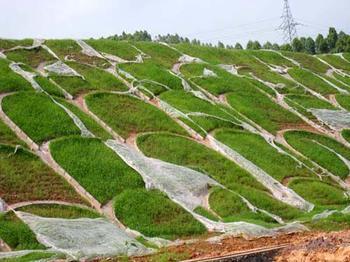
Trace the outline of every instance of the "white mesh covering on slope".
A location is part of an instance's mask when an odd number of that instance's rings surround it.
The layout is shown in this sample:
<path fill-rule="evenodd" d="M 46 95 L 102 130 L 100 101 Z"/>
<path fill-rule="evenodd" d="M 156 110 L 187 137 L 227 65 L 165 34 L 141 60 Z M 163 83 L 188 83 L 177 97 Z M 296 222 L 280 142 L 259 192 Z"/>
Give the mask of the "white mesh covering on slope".
<path fill-rule="evenodd" d="M 0 58 L 5 59 L 6 59 L 6 55 L 1 52 L 0 53 Z"/>
<path fill-rule="evenodd" d="M 310 109 L 310 112 L 314 115 L 315 115 L 318 120 L 326 124 L 332 128 L 336 130 L 346 129 L 350 128 L 350 112 L 345 111 L 341 111 L 324 109 Z"/>
<path fill-rule="evenodd" d="M 217 77 L 217 74 L 211 70 L 206 68 L 204 68 L 203 71 L 203 77 Z"/>
<path fill-rule="evenodd" d="M 0 213 L 3 212 L 5 212 L 7 209 L 7 205 L 3 199 L 2 200 L 0 196 Z"/>
<path fill-rule="evenodd" d="M 221 186 L 216 181 L 201 173 L 185 167 L 172 164 L 156 159 L 146 157 L 138 151 L 129 147 L 128 145 L 113 140 L 109 140 L 105 143 L 108 146 L 118 154 L 124 161 L 138 172 L 142 176 L 147 188 L 155 188 L 166 193 L 169 197 L 189 210 L 193 210 L 198 206 L 205 206 L 206 201 L 206 197 L 208 194 L 209 185 Z"/>
<path fill-rule="evenodd" d="M 181 63 L 204 63 L 203 60 L 199 59 L 201 58 L 193 57 L 185 54 L 183 55 L 177 60 Z"/>
<path fill-rule="evenodd" d="M 28 81 L 32 86 L 35 90 L 39 91 L 43 91 L 43 90 L 40 86 L 34 79 L 34 78 L 36 75 L 36 74 L 29 72 L 23 70 L 18 63 L 16 63 L 12 62 L 10 65 L 11 70 L 20 75 Z"/>
<path fill-rule="evenodd" d="M 103 58 L 103 56 L 89 45 L 85 42 L 82 40 L 76 40 L 76 41 L 82 49 L 82 53 L 92 57 L 96 57 Z"/>
<path fill-rule="evenodd" d="M 269 189 L 275 198 L 285 203 L 300 209 L 309 211 L 313 209 L 314 205 L 305 200 L 289 188 L 286 187 L 270 176 L 263 170 L 241 155 L 240 154 L 224 144 L 220 142 L 210 135 L 207 136 L 207 137 L 211 145 L 218 151 L 229 157 L 231 159 L 241 167 L 246 170 L 251 174 L 262 184 Z"/>
<path fill-rule="evenodd" d="M 99 256 L 138 255 L 149 253 L 149 250 L 134 239 L 128 236 L 125 231 L 121 230 L 115 225 L 102 218 L 92 219 L 86 218 L 74 219 L 46 218 L 37 216 L 23 212 L 15 212 L 31 229 L 36 235 L 39 242 L 48 247 L 66 254 L 75 259 L 88 258 Z"/>
<path fill-rule="evenodd" d="M 238 75 L 238 71 L 237 68 L 233 65 L 220 64 L 219 67 L 232 74 L 233 75 Z"/>
<path fill-rule="evenodd" d="M 272 236 L 277 234 L 297 232 L 305 231 L 309 230 L 301 224 L 296 222 L 284 225 L 284 226 L 269 229 L 258 225 L 245 222 L 232 222 L 228 223 L 218 222 L 212 221 L 208 219 L 197 214 L 193 213 L 194 216 L 206 226 L 206 227 L 212 231 L 225 233 L 225 234 L 217 237 L 221 239 L 229 235 L 232 236 L 242 236 L 245 238 L 250 239 L 259 237 Z M 212 238 L 213 242 L 215 238 Z"/>
<path fill-rule="evenodd" d="M 81 77 L 82 76 L 73 69 L 61 61 L 58 61 L 54 63 L 46 66 L 43 68 L 48 71 L 59 75 L 68 76 L 77 76 Z"/>

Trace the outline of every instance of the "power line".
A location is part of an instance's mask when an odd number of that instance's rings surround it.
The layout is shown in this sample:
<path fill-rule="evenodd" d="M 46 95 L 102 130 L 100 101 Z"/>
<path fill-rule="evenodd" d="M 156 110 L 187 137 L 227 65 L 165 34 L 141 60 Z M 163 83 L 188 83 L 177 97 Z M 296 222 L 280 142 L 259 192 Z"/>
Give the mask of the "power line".
<path fill-rule="evenodd" d="M 284 0 L 284 2 L 283 13 L 281 17 L 282 19 L 282 23 L 279 27 L 278 29 L 283 31 L 283 38 L 286 43 L 291 43 L 293 39 L 297 37 L 297 31 L 296 26 L 300 24 L 294 21 L 296 20 L 294 20 L 288 0 Z"/>

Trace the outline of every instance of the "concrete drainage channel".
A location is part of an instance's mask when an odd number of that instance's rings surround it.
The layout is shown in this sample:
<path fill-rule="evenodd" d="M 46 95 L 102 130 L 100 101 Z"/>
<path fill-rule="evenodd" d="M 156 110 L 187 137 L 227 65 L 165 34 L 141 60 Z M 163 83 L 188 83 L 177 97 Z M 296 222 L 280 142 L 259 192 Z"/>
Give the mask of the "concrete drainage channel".
<path fill-rule="evenodd" d="M 270 262 L 274 261 L 275 256 L 283 249 L 284 249 L 290 245 L 286 244 L 284 245 L 280 245 L 271 247 L 254 249 L 248 250 L 241 252 L 231 254 L 222 256 L 208 258 L 204 258 L 182 261 L 185 262 Z"/>

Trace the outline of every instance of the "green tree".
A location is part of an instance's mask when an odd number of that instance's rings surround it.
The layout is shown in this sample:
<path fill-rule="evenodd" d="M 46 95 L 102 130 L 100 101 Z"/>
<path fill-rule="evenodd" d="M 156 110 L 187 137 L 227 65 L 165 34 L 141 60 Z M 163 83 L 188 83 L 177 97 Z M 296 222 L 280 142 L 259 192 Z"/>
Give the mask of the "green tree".
<path fill-rule="evenodd" d="M 276 43 L 274 43 L 272 47 L 272 49 L 277 51 L 280 50 L 280 46 Z"/>
<path fill-rule="evenodd" d="M 272 46 L 271 42 L 268 41 L 263 45 L 263 49 L 268 49 L 269 50 L 273 49 L 273 44 Z"/>
<path fill-rule="evenodd" d="M 292 52 L 293 50 L 292 46 L 289 44 L 285 44 L 280 46 L 280 50 L 284 51 L 288 51 Z"/>
<path fill-rule="evenodd" d="M 332 26 L 329 30 L 329 32 L 326 40 L 327 40 L 328 47 L 330 51 L 333 51 L 335 49 L 338 38 L 338 35 L 336 29 L 333 27 Z"/>
<path fill-rule="evenodd" d="M 294 52 L 301 52 L 305 49 L 304 48 L 303 44 L 299 38 L 295 38 L 292 42 L 292 48 Z"/>
<path fill-rule="evenodd" d="M 306 40 L 305 45 L 305 51 L 310 54 L 315 54 L 316 52 L 316 45 L 314 40 L 310 37 L 309 36 Z"/>
<path fill-rule="evenodd" d="M 328 53 L 329 49 L 328 48 L 328 44 L 326 40 L 324 38 L 322 34 L 319 34 L 316 39 L 316 53 L 320 53 L 318 54 L 324 53 Z"/>
<path fill-rule="evenodd" d="M 239 50 L 243 49 L 242 45 L 240 43 L 236 43 L 234 48 L 237 49 L 241 49 Z"/>
<path fill-rule="evenodd" d="M 219 47 L 217 48 L 225 48 L 225 45 L 220 41 L 219 41 L 217 46 Z"/>

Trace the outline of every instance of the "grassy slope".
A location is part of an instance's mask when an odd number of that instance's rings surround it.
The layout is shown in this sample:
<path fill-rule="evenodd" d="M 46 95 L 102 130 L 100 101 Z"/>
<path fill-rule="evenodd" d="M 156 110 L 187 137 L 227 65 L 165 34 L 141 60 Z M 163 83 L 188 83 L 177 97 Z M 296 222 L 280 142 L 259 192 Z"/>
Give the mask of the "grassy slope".
<path fill-rule="evenodd" d="M 89 139 L 77 137 L 61 139 L 55 141 L 50 144 L 50 150 L 55 160 L 91 194 L 100 202 L 105 204 L 115 196 L 123 191 L 127 189 L 142 188 L 143 184 L 142 178 L 116 155 L 113 151 L 97 139 Z"/>
<path fill-rule="evenodd" d="M 350 150 L 344 146 L 332 139 L 327 137 L 307 132 L 301 131 L 290 131 L 285 134 L 285 137 L 289 144 L 303 154 L 319 164 L 321 166 L 325 168 L 329 171 L 343 179 L 344 179 L 349 175 L 349 170 L 342 160 L 338 157 L 332 152 L 320 145 L 314 142 L 314 140 L 326 146 L 331 148 L 348 159 L 350 159 Z"/>
<path fill-rule="evenodd" d="M 342 131 L 342 135 L 350 144 L 350 130 L 344 130 Z"/>
<path fill-rule="evenodd" d="M 101 138 L 103 140 L 111 139 L 112 137 L 109 133 L 102 128 L 97 122 L 88 115 L 82 111 L 76 106 L 62 99 L 57 100 L 72 112 L 84 123 L 85 127 L 97 137 Z"/>
<path fill-rule="evenodd" d="M 145 53 L 150 56 L 152 61 L 157 64 L 169 69 L 176 63 L 178 59 L 181 55 L 182 54 L 162 44 L 150 42 L 135 42 L 134 45 Z"/>
<path fill-rule="evenodd" d="M 45 249 L 45 247 L 38 242 L 34 234 L 27 225 L 22 222 L 13 212 L 9 212 L 4 214 L 0 213 L 0 238 L 4 240 L 13 250 L 18 250 Z"/>
<path fill-rule="evenodd" d="M 282 56 L 278 53 L 272 51 L 258 50 L 251 50 L 253 51 L 248 51 L 250 54 L 256 57 L 266 63 L 273 65 L 281 66 L 286 67 L 291 67 L 295 66 L 292 62 Z"/>
<path fill-rule="evenodd" d="M 87 43 L 95 49 L 95 50 L 109 54 L 114 55 L 126 60 L 135 60 L 137 55 L 140 53 L 134 48 L 126 41 L 118 41 L 106 39 L 100 39 L 98 40 L 92 39 L 84 41 Z"/>
<path fill-rule="evenodd" d="M 18 149 L 14 155 L 15 148 L 10 146 L 0 145 L 0 196 L 9 204 L 33 200 L 57 200 L 68 201 L 76 203 L 81 203 L 82 201 L 75 191 L 69 186 L 67 182 L 60 177 L 39 160 L 39 158 L 31 153 L 24 149 Z"/>
<path fill-rule="evenodd" d="M 25 143 L 19 139 L 11 129 L 1 120 L 0 121 L 0 144 L 17 145 L 25 145 Z"/>
<path fill-rule="evenodd" d="M 53 218 L 75 219 L 80 218 L 98 218 L 101 216 L 97 212 L 92 209 L 76 207 L 74 206 L 69 206 L 53 204 L 45 204 L 41 205 L 32 205 L 19 208 L 17 211 L 21 211 L 33 214 L 38 216 L 52 218 Z"/>
<path fill-rule="evenodd" d="M 29 49 L 30 50 L 24 49 L 18 49 L 5 52 L 6 55 L 8 59 L 16 62 L 20 62 L 28 65 L 34 68 L 36 68 L 42 63 L 47 63 L 56 61 L 56 59 L 49 53 L 44 48 L 38 47 L 39 48 Z"/>
<path fill-rule="evenodd" d="M 0 39 L 0 50 L 4 50 L 16 47 L 17 46 L 31 46 L 33 43 L 33 39 L 13 40 L 15 39 Z"/>
<path fill-rule="evenodd" d="M 323 55 L 319 55 L 321 56 L 319 57 L 328 63 L 336 68 L 344 70 L 350 72 L 350 63 L 343 59 L 339 56 L 331 54 L 327 54 Z"/>
<path fill-rule="evenodd" d="M 339 92 L 338 91 L 320 78 L 314 75 L 310 72 L 300 68 L 294 68 L 289 70 L 288 69 L 288 73 L 296 80 L 302 84 L 315 91 L 323 95 L 331 94 L 335 94 Z"/>
<path fill-rule="evenodd" d="M 75 40 L 66 39 L 62 39 L 60 40 L 46 40 L 45 43 L 54 53 L 62 59 L 64 59 L 67 57 L 70 59 L 91 65 L 96 66 L 103 68 L 109 67 L 110 65 L 107 61 L 101 58 L 96 57 L 92 57 L 84 54 L 81 51 L 81 47 L 77 44 Z"/>
<path fill-rule="evenodd" d="M 9 63 L 7 60 L 3 59 L 0 58 L 0 84 L 1 82 L 0 89 L 0 93 L 4 93 L 9 92 L 24 90 L 31 90 L 32 88 L 30 84 L 23 78 L 19 75 L 13 72 L 9 67 Z"/>
<path fill-rule="evenodd" d="M 279 181 L 282 182 L 284 178 L 290 177 L 311 176 L 311 173 L 305 168 L 300 168 L 299 164 L 289 156 L 280 153 L 266 142 L 263 138 L 258 135 L 250 133 L 230 130 L 220 130 L 215 133 L 216 138 L 229 146 L 264 170 L 273 177 Z M 271 164 L 272 158 L 274 162 L 272 166 Z"/>
<path fill-rule="evenodd" d="M 90 109 L 104 121 L 109 125 L 120 135 L 125 138 L 129 136 L 130 133 L 137 132 L 164 131 L 182 134 L 186 134 L 184 130 L 181 127 L 162 111 L 153 106 L 133 97 L 126 95 L 120 95 L 104 93 L 96 93 L 98 94 L 93 94 L 86 97 L 86 101 Z"/>
<path fill-rule="evenodd" d="M 182 237 L 197 235 L 205 232 L 206 230 L 204 226 L 193 218 L 193 217 L 177 204 L 171 201 L 162 193 L 154 190 L 148 191 L 144 189 L 138 189 L 136 190 L 126 190 L 115 198 L 115 212 L 121 221 L 128 226 L 150 237 L 162 237 L 168 239 L 174 239 Z"/>
<path fill-rule="evenodd" d="M 48 78 L 41 76 L 36 76 L 34 79 L 42 88 L 44 90 L 51 95 L 64 98 L 64 94 L 63 93 L 57 86 L 50 82 Z"/>
<path fill-rule="evenodd" d="M 308 95 L 288 95 L 284 98 L 288 98 L 286 100 L 287 104 L 289 102 L 291 102 L 287 100 L 289 99 L 298 104 L 308 109 L 316 108 L 321 109 L 326 109 L 335 110 L 336 108 L 331 104 L 323 100 L 321 100 L 314 96 Z M 293 103 L 290 104 L 293 105 Z"/>
<path fill-rule="evenodd" d="M 182 89 L 182 84 L 180 79 L 168 72 L 165 68 L 158 65 L 152 61 L 147 60 L 143 63 L 139 64 L 134 63 L 128 64 L 119 64 L 118 67 L 132 75 L 136 78 L 141 81 L 146 80 L 152 80 L 157 82 L 163 85 L 165 85 L 172 89 Z"/>
<path fill-rule="evenodd" d="M 274 199 L 266 193 L 262 192 L 265 188 L 246 172 L 218 153 L 211 150 L 202 145 L 188 139 L 176 136 L 164 134 L 158 135 L 144 135 L 138 138 L 137 142 L 139 147 L 143 153 L 150 157 L 161 159 L 168 162 L 193 168 L 207 174 L 223 185 L 230 189 L 240 193 L 258 207 L 263 208 L 288 219 L 295 217 L 301 213 L 299 211 Z"/>
<path fill-rule="evenodd" d="M 282 52 L 283 55 L 290 58 L 295 60 L 296 62 L 300 63 L 301 66 L 314 72 L 317 73 L 325 74 L 330 68 L 330 67 L 323 63 L 321 61 L 314 57 L 310 55 L 304 53 L 292 52 Z"/>
<path fill-rule="evenodd" d="M 350 96 L 346 95 L 337 95 L 336 98 L 337 102 L 344 108 L 349 111 L 350 111 Z"/>
<path fill-rule="evenodd" d="M 64 110 L 57 105 L 48 97 L 42 94 L 31 92 L 22 92 L 4 98 L 3 103 L 3 110 L 30 138 L 39 143 L 63 136 L 80 134 L 80 130 L 75 125 L 73 121 Z"/>

